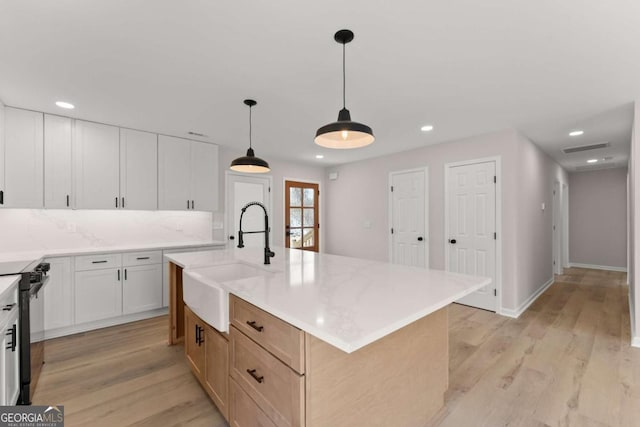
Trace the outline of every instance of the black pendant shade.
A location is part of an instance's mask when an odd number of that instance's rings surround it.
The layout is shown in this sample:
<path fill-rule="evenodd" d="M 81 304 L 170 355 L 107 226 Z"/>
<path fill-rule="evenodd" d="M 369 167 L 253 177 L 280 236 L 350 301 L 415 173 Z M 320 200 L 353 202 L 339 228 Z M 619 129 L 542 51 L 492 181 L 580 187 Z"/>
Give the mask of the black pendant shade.
<path fill-rule="evenodd" d="M 316 131 L 315 143 L 326 148 L 341 149 L 347 149 L 363 147 L 372 143 L 375 139 L 372 129 L 368 126 L 364 124 L 352 121 L 349 110 L 346 107 L 346 82 L 345 59 L 345 45 L 353 40 L 354 34 L 349 30 L 340 30 L 334 35 L 334 39 L 339 43 L 343 45 L 343 108 L 339 113 L 337 121 L 323 126 Z"/>
<path fill-rule="evenodd" d="M 252 133 L 251 108 L 258 103 L 254 100 L 248 99 L 244 101 L 245 105 L 249 106 L 250 111 L 249 118 L 249 134 L 250 146 L 247 151 L 246 155 L 235 159 L 231 162 L 230 169 L 234 171 L 248 173 L 265 173 L 270 171 L 269 164 L 264 160 L 255 156 L 254 150 L 252 148 Z"/>

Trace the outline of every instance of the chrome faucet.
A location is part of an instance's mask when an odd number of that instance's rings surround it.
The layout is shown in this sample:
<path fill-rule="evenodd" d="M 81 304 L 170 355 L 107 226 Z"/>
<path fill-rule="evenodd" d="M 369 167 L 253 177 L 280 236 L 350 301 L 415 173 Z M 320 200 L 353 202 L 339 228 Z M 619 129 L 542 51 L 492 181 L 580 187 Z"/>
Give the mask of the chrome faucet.
<path fill-rule="evenodd" d="M 270 258 L 275 256 L 274 252 L 270 250 L 269 245 L 269 224 L 267 211 L 265 206 L 259 202 L 256 201 L 247 203 L 241 210 L 241 214 L 239 223 L 238 240 L 237 248 L 243 248 L 244 244 L 243 235 L 245 234 L 264 233 L 265 237 L 264 260 L 264 264 L 270 264 Z M 259 206 L 263 209 L 264 213 L 265 229 L 261 231 L 242 231 L 242 222 L 243 216 L 248 207 L 255 206 Z"/>

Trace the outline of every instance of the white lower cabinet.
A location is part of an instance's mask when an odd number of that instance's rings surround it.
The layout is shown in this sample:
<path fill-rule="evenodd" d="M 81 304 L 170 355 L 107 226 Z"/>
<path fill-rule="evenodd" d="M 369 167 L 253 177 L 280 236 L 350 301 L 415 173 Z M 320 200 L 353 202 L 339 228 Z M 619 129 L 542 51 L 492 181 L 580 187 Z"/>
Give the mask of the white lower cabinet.
<path fill-rule="evenodd" d="M 119 268 L 113 269 L 82 271 L 75 273 L 75 315 L 76 323 L 83 323 L 115 317 L 122 315 L 122 275 Z"/>
<path fill-rule="evenodd" d="M 50 264 L 49 280 L 44 289 L 44 323 L 45 331 L 72 326 L 74 323 L 74 295 L 72 261 L 72 257 L 61 257 L 59 258 L 49 258 L 44 261 Z"/>
<path fill-rule="evenodd" d="M 20 332 L 18 322 L 18 283 L 19 279 L 16 279 L 13 284 L 4 290 L 0 296 L 0 308 L 1 306 L 0 316 L 0 405 L 15 405 L 18 399 L 20 385 L 19 378 L 19 357 L 20 351 L 19 340 Z"/>
<path fill-rule="evenodd" d="M 15 405 L 18 399 L 20 385 L 19 378 L 19 354 L 20 350 L 18 344 L 19 340 L 18 311 L 15 307 L 9 321 L 2 335 L 0 351 L 5 351 L 2 356 L 3 382 L 4 385 L 2 405 Z"/>
<path fill-rule="evenodd" d="M 137 313 L 155 309 L 162 307 L 162 264 L 147 265 L 128 267 L 124 266 L 123 299 L 123 313 L 128 314 Z"/>

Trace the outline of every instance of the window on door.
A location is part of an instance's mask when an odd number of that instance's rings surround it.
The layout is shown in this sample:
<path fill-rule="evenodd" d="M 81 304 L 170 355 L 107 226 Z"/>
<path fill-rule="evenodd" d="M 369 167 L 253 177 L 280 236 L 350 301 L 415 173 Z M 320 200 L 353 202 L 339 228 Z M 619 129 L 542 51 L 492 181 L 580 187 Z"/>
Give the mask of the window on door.
<path fill-rule="evenodd" d="M 285 233 L 285 244 L 287 248 L 293 248 L 313 251 L 318 252 L 319 248 L 319 221 L 318 217 L 319 207 L 319 185 L 317 184 L 292 181 L 285 181 L 285 216 L 286 220 Z"/>

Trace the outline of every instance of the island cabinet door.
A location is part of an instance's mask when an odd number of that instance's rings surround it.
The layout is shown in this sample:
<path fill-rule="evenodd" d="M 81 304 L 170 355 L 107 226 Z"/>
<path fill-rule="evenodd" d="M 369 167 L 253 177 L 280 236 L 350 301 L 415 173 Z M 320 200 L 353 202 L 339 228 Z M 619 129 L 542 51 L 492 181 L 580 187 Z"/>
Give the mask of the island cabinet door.
<path fill-rule="evenodd" d="M 232 427 L 252 427 L 256 426 L 263 427 L 277 427 L 256 404 L 242 389 L 233 379 L 229 379 L 230 403 L 230 407 L 229 422 Z"/>
<path fill-rule="evenodd" d="M 200 320 L 189 308 L 185 306 L 185 343 L 184 345 L 186 358 L 194 374 L 202 384 L 203 381 L 204 363 L 205 352 L 204 339 L 204 325 Z"/>
<path fill-rule="evenodd" d="M 205 324 L 205 357 L 203 383 L 205 389 L 219 410 L 227 421 L 229 420 L 229 396 L 228 392 L 229 384 L 229 374 L 228 341 L 222 334 L 207 324 Z"/>

